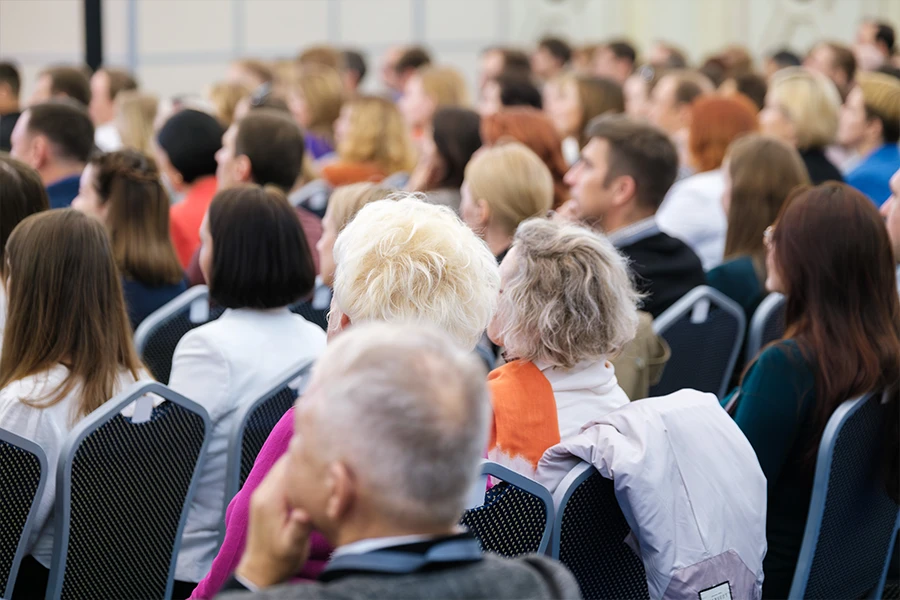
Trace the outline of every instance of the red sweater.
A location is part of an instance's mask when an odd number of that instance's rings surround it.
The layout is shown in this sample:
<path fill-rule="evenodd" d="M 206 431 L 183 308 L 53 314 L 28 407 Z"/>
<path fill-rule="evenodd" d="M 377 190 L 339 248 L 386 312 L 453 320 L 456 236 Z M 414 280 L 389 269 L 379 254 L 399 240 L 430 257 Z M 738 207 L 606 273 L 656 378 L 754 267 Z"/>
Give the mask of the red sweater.
<path fill-rule="evenodd" d="M 212 175 L 196 180 L 182 201 L 170 208 L 170 230 L 171 238 L 180 262 L 183 268 L 187 268 L 194 253 L 200 246 L 199 230 L 208 208 L 217 190 L 216 176 Z"/>

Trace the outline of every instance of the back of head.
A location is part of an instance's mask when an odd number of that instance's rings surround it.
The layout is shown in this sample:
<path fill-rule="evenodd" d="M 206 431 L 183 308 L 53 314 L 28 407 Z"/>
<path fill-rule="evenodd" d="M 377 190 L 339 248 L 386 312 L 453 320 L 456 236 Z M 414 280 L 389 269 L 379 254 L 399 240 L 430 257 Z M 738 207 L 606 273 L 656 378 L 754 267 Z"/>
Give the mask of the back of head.
<path fill-rule="evenodd" d="M 495 343 L 502 343 L 508 356 L 531 361 L 541 361 L 562 369 L 570 369 L 583 362 L 594 362 L 614 356 L 635 336 L 638 322 L 637 304 L 639 296 L 632 285 L 625 259 L 606 238 L 586 228 L 540 218 L 526 221 L 516 231 L 511 253 L 505 261 L 513 257 L 515 268 L 505 283 L 490 334 Z"/>
<path fill-rule="evenodd" d="M 369 182 L 363 182 L 336 187 L 328 201 L 327 213 L 334 226 L 334 230 L 339 233 L 352 220 L 362 207 L 371 202 L 387 199 L 397 192 L 393 189 L 382 187 L 378 184 Z"/>
<path fill-rule="evenodd" d="M 449 187 L 458 189 L 462 184 L 466 167 L 473 154 L 481 147 L 480 126 L 480 118 L 478 114 L 468 109 L 453 107 L 446 107 L 437 110 L 432 120 L 433 136 L 436 149 L 443 162 L 443 175 L 436 184 L 437 188 Z"/>
<path fill-rule="evenodd" d="M 837 132 L 840 107 L 842 103 L 840 94 L 834 83 L 824 75 L 799 67 L 784 68 L 775 74 L 770 82 L 768 95 L 776 106 L 783 110 L 795 127 L 797 140 L 797 147 L 801 150 L 824 147 L 833 142 Z"/>
<path fill-rule="evenodd" d="M 154 95 L 133 90 L 121 92 L 116 98 L 115 104 L 116 118 L 115 123 L 124 147 L 133 148 L 149 155 L 152 151 L 153 125 L 158 111 L 159 99 Z"/>
<path fill-rule="evenodd" d="M 481 135 L 484 146 L 489 146 L 512 140 L 520 141 L 533 151 L 547 166 L 554 180 L 554 207 L 558 207 L 569 198 L 568 188 L 562 180 L 568 168 L 561 151 L 561 140 L 552 122 L 542 111 L 524 107 L 519 107 L 502 110 L 495 114 L 486 116 L 482 119 Z"/>
<path fill-rule="evenodd" d="M 893 77 L 879 73 L 860 73 L 857 77 L 857 83 L 863 95 L 868 120 L 876 117 L 882 124 L 882 132 L 885 143 L 896 144 L 900 138 L 900 81 Z"/>
<path fill-rule="evenodd" d="M 527 53 L 519 49 L 513 48 L 505 47 L 499 49 L 503 56 L 503 72 L 514 72 L 522 75 L 526 75 L 530 76 L 532 72 L 530 59 Z"/>
<path fill-rule="evenodd" d="M 90 80 L 84 71 L 79 68 L 68 66 L 55 66 L 47 69 L 41 72 L 41 76 L 47 76 L 50 81 L 50 92 L 52 96 L 66 96 L 76 101 L 85 106 L 90 104 L 91 97 Z"/>
<path fill-rule="evenodd" d="M 317 45 L 309 47 L 302 51 L 297 60 L 301 66 L 315 66 L 326 67 L 335 70 L 340 70 L 343 66 L 343 55 L 339 50 L 331 46 L 325 45 Z"/>
<path fill-rule="evenodd" d="M 52 153 L 56 160 L 83 164 L 87 162 L 94 147 L 94 127 L 85 107 L 71 101 L 59 100 L 34 105 L 28 108 L 28 135 L 43 135 L 49 140 Z"/>
<path fill-rule="evenodd" d="M 241 82 L 220 81 L 211 85 L 207 94 L 208 99 L 212 104 L 215 110 L 215 115 L 224 127 L 229 127 L 234 120 L 234 116 L 238 105 L 242 99 L 249 97 L 252 91 Z"/>
<path fill-rule="evenodd" d="M 100 70 L 106 74 L 109 82 L 109 96 L 114 101 L 120 92 L 138 89 L 138 83 L 131 73 L 124 69 L 114 68 L 104 68 Z"/>
<path fill-rule="evenodd" d="M 775 62 L 780 68 L 793 67 L 801 66 L 802 62 L 801 58 L 795 53 L 787 49 L 784 49 L 777 51 L 771 55 L 771 60 Z"/>
<path fill-rule="evenodd" d="M 282 191 L 272 186 L 264 187 L 254 184 L 248 184 L 225 189 L 215 195 L 208 211 L 208 229 L 212 242 L 212 258 L 208 277 L 210 296 L 224 308 L 270 309 L 284 307 L 302 299 L 312 291 L 315 281 L 315 270 L 304 233 L 296 214 Z M 201 251 L 201 261 L 208 250 L 204 247 Z"/>
<path fill-rule="evenodd" d="M 91 182 L 100 202 L 107 207 L 105 222 L 112 241 L 113 254 L 120 272 L 130 278 L 152 287 L 177 284 L 184 275 L 172 244 L 169 231 L 169 197 L 162 185 L 158 168 L 153 160 L 137 150 L 127 149 L 93 157 L 91 164 Z"/>
<path fill-rule="evenodd" d="M 405 49 L 398 59 L 394 67 L 396 72 L 401 75 L 412 70 L 417 70 L 431 64 L 432 60 L 430 54 L 424 47 L 418 46 L 412 46 Z"/>
<path fill-rule="evenodd" d="M 357 85 L 361 84 L 367 73 L 367 66 L 365 58 L 362 53 L 356 50 L 349 49 L 342 51 L 344 70 L 356 73 L 357 79 L 356 81 Z"/>
<path fill-rule="evenodd" d="M 246 155 L 251 165 L 251 175 L 254 182 L 263 186 L 272 185 L 285 192 L 291 191 L 302 169 L 305 148 L 303 135 L 298 125 L 285 113 L 271 109 L 259 109 L 251 112 L 238 123 L 235 141 L 235 156 Z"/>
<path fill-rule="evenodd" d="M 633 64 L 637 61 L 637 53 L 633 45 L 628 40 L 614 40 L 604 45 L 618 60 L 626 60 Z"/>
<path fill-rule="evenodd" d="M 463 107 L 469 105 L 469 96 L 465 80 L 459 71 L 452 67 L 446 66 L 433 66 L 429 65 L 419 71 L 425 93 L 434 100 L 437 107 L 450 106 L 458 106 Z"/>
<path fill-rule="evenodd" d="M 306 126 L 309 131 L 325 136 L 330 139 L 333 135 L 333 126 L 340 113 L 344 95 L 343 84 L 339 72 L 332 68 L 314 64 L 301 69 L 294 84 L 294 90 L 302 95 L 309 122 Z"/>
<path fill-rule="evenodd" d="M 11 95 L 18 98 L 21 88 L 21 77 L 18 69 L 15 64 L 3 61 L 5 62 L 0 62 L 0 85 L 5 85 L 9 87 Z"/>
<path fill-rule="evenodd" d="M 795 188 L 810 182 L 807 170 L 797 150 L 781 140 L 758 134 L 748 134 L 737 139 L 729 146 L 726 157 L 728 162 L 728 173 L 731 183 L 729 199 L 728 222 L 724 255 L 726 260 L 742 256 L 751 256 L 760 275 L 764 275 L 765 251 L 763 236 L 765 229 L 775 221 L 784 202 Z"/>
<path fill-rule="evenodd" d="M 855 55 L 851 47 L 837 42 L 827 42 L 825 45 L 831 50 L 833 58 L 833 66 L 843 72 L 848 83 L 854 80 L 857 70 L 857 63 Z"/>
<path fill-rule="evenodd" d="M 484 149 L 471 160 L 465 171 L 465 183 L 473 200 L 486 202 L 490 209 L 492 223 L 502 228 L 507 234 L 512 235 L 520 223 L 528 218 L 545 215 L 553 206 L 553 179 L 549 170 L 536 154 L 523 144 L 512 142 Z"/>
<path fill-rule="evenodd" d="M 572 52 L 570 45 L 564 40 L 559 37 L 548 36 L 541 39 L 538 44 L 538 47 L 546 51 L 557 60 L 560 64 L 565 65 L 570 61 Z"/>
<path fill-rule="evenodd" d="M 876 42 L 883 44 L 885 49 L 889 54 L 893 54 L 895 43 L 895 32 L 893 27 L 889 23 L 882 21 L 875 22 L 876 28 L 876 33 L 875 38 Z"/>
<path fill-rule="evenodd" d="M 375 96 L 359 96 L 349 101 L 347 105 L 350 111 L 350 121 L 345 138 L 338 140 L 338 154 L 342 160 L 350 162 L 367 162 L 376 163 L 387 175 L 399 172 L 409 172 L 415 167 L 416 155 L 404 120 L 396 105 L 388 100 Z"/>
<path fill-rule="evenodd" d="M 470 350 L 475 347 L 487 326 L 496 305 L 499 282 L 496 260 L 485 244 L 447 207 L 429 204 L 412 195 L 393 201 L 380 201 L 367 204 L 343 230 L 336 241 L 333 255 L 337 266 L 334 284 L 334 303 L 354 324 L 366 321 L 406 321 L 431 324 L 445 331 L 463 348 Z"/>
<path fill-rule="evenodd" d="M 136 377 L 140 364 L 132 345 L 130 324 L 126 314 L 120 281 L 107 233 L 99 221 L 70 208 L 38 213 L 23 220 L 11 234 L 6 248 L 9 267 L 7 321 L 0 358 L 0 390 L 12 382 L 45 371 L 63 362 L 68 366 L 69 375 L 59 389 L 34 404 L 41 406 L 57 403 L 78 384 L 82 386 L 80 401 L 73 407 L 72 420 L 85 416 L 112 397 L 120 370 L 127 369 Z"/>
<path fill-rule="evenodd" d="M 764 107 L 766 94 L 768 89 L 768 85 L 765 77 L 755 72 L 747 71 L 748 72 L 738 73 L 733 77 L 736 91 L 749 98 L 754 104 L 758 112 Z"/>
<path fill-rule="evenodd" d="M 371 323 L 355 326 L 332 341 L 316 365 L 309 393 L 313 401 L 314 430 L 329 432 L 319 438 L 325 447 L 316 446 L 322 457 L 348 465 L 383 524 L 413 528 L 453 527 L 464 511 L 467 494 L 478 479 L 480 460 L 488 439 L 490 405 L 484 368 L 471 354 L 457 347 L 450 336 L 428 325 Z"/>
<path fill-rule="evenodd" d="M 191 109 L 178 111 L 168 119 L 157 134 L 157 143 L 166 153 L 171 164 L 181 175 L 185 183 L 189 184 L 202 177 L 216 174 L 217 165 L 215 155 L 220 148 L 224 129 L 216 118 L 207 113 Z"/>
<path fill-rule="evenodd" d="M 704 94 L 714 92 L 714 87 L 709 78 L 705 75 L 697 71 L 684 69 L 679 69 L 665 73 L 663 77 L 670 76 L 675 79 L 674 98 L 675 103 L 680 105 L 687 104 L 691 104 L 699 97 Z"/>
<path fill-rule="evenodd" d="M 530 76 L 516 71 L 504 71 L 494 78 L 500 89 L 500 102 L 503 107 L 521 106 L 534 108 L 540 110 L 543 105 L 541 92 L 532 80 Z"/>
<path fill-rule="evenodd" d="M 2 190 L 2 212 L 0 212 L 0 288 L 4 285 L 6 278 L 7 263 L 5 255 L 6 243 L 15 227 L 28 216 L 48 209 L 50 203 L 39 173 L 26 164 L 9 156 L 5 153 L 0 153 L 0 190 Z"/>
<path fill-rule="evenodd" d="M 748 99 L 741 95 L 726 97 L 710 95 L 697 99 L 692 106 L 692 115 L 689 131 L 688 144 L 692 166 L 699 172 L 711 171 L 720 167 L 728 147 L 734 139 L 744 134 L 756 131 L 758 127 L 755 105 Z"/>
<path fill-rule="evenodd" d="M 636 202 L 643 208 L 654 212 L 658 209 L 677 176 L 678 164 L 677 151 L 668 136 L 661 130 L 651 125 L 623 115 L 601 116 L 588 124 L 587 137 L 605 140 L 609 147 L 608 159 L 607 182 L 618 176 L 628 176 L 634 180 Z"/>

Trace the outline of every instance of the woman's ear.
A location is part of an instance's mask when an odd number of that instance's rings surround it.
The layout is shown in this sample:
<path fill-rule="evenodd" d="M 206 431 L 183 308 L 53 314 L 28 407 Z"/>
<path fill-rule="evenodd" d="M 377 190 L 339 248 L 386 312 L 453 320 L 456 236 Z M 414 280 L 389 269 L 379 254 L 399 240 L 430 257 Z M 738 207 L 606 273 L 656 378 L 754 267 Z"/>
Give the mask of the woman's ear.
<path fill-rule="evenodd" d="M 491 214 L 490 207 L 486 201 L 482 199 L 478 199 L 475 203 L 476 206 L 478 222 L 480 226 L 485 227 L 490 224 Z"/>

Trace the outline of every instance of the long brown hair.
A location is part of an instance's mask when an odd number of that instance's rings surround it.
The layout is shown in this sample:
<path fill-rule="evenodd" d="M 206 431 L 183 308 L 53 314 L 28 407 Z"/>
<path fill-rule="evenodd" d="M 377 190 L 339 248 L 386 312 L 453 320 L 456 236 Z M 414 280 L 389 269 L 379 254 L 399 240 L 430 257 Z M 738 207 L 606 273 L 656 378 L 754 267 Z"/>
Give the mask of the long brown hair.
<path fill-rule="evenodd" d="M 778 139 L 757 134 L 748 134 L 737 139 L 729 147 L 726 156 L 731 183 L 730 204 L 724 254 L 725 261 L 741 256 L 750 256 L 761 284 L 765 282 L 765 249 L 763 238 L 764 230 L 775 221 L 786 199 L 793 189 L 810 183 L 806 168 L 797 150 Z"/>
<path fill-rule="evenodd" d="M 160 180 L 160 174 L 154 161 L 136 150 L 127 149 L 98 156 L 92 160 L 92 184 L 100 199 L 108 208 L 106 223 L 112 242 L 113 255 L 120 272 L 125 276 L 152 287 L 177 284 L 184 276 L 170 237 L 169 228 L 169 200 Z"/>
<path fill-rule="evenodd" d="M 861 193 L 843 184 L 829 183 L 805 190 L 786 203 L 776 223 L 772 238 L 774 264 L 778 267 L 786 296 L 786 337 L 795 340 L 804 358 L 814 367 L 816 401 L 813 415 L 816 444 L 808 449 L 807 458 L 814 457 L 818 440 L 833 412 L 844 401 L 872 391 L 891 389 L 889 453 L 892 474 L 896 476 L 898 432 L 898 382 L 900 378 L 900 300 L 898 296 L 894 259 L 888 234 L 883 220 L 874 204 Z"/>
<path fill-rule="evenodd" d="M 2 198 L 0 214 L 0 287 L 5 279 L 6 269 L 5 248 L 7 240 L 19 222 L 31 215 L 49 209 L 49 199 L 38 172 L 26 164 L 4 153 L 0 153 L 0 190 L 2 190 Z"/>
<path fill-rule="evenodd" d="M 82 386 L 79 400 L 72 408 L 71 420 L 75 421 L 87 415 L 110 399 L 116 392 L 116 381 L 124 369 L 137 379 L 142 366 L 134 350 L 120 282 L 107 233 L 99 222 L 72 209 L 61 209 L 32 215 L 19 224 L 8 241 L 7 253 L 10 269 L 8 292 L 8 319 L 2 343 L 3 351 L 0 361 L 0 390 L 11 383 L 48 370 L 59 364 L 66 364 L 70 373 L 59 387 L 44 398 L 23 400 L 27 405 L 44 408 L 57 404 L 77 386 Z"/>

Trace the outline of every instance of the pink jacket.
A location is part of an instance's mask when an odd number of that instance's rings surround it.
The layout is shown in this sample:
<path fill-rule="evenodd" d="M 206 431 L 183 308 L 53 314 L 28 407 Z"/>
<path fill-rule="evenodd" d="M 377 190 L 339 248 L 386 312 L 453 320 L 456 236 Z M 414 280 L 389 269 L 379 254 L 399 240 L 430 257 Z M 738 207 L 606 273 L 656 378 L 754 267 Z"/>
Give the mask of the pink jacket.
<path fill-rule="evenodd" d="M 209 572 L 192 593 L 190 599 L 208 599 L 216 595 L 237 566 L 240 560 L 245 546 L 248 522 L 250 497 L 274 464 L 287 451 L 290 440 L 293 434 L 293 420 L 294 410 L 292 407 L 276 425 L 262 448 L 244 485 L 231 501 L 226 512 L 226 536 Z M 314 531 L 311 538 L 311 551 L 310 556 L 302 571 L 296 575 L 301 580 L 314 580 L 323 569 L 333 549 L 320 533 Z"/>

